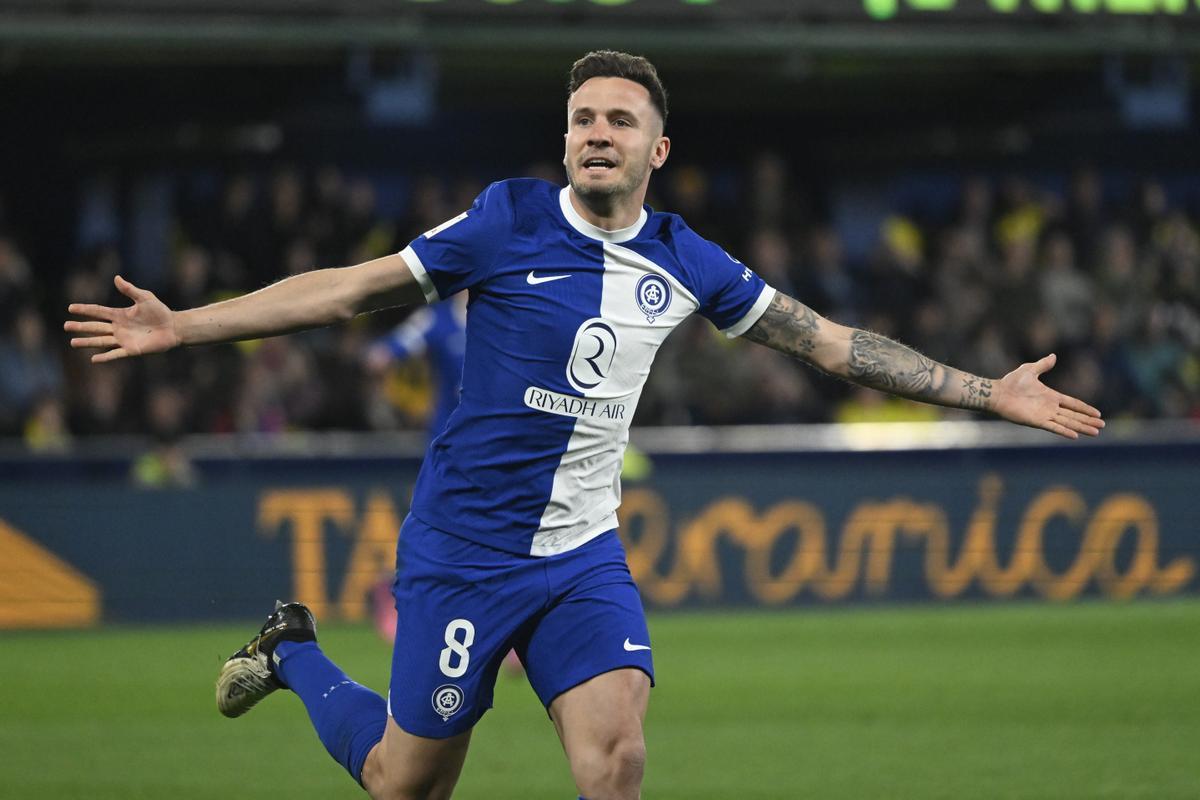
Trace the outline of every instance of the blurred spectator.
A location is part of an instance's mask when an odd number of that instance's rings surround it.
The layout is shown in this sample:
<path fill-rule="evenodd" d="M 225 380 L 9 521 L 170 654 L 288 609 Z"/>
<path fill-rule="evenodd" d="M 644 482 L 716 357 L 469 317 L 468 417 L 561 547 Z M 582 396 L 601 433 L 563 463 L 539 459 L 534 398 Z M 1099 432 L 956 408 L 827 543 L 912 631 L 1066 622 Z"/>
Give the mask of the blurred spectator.
<path fill-rule="evenodd" d="M 17 248 L 14 242 L 0 234 L 0 319 L 8 320 L 14 317 L 19 307 L 31 301 L 34 289 L 32 272 L 27 261 Z"/>
<path fill-rule="evenodd" d="M 958 201 L 944 219 L 929 216 L 930 203 L 889 209 L 865 261 L 850 261 L 835 220 L 815 223 L 806 214 L 814 200 L 796 184 L 792 163 L 778 153 L 762 152 L 738 173 L 676 162 L 655 181 L 655 208 L 675 212 L 779 288 L 832 319 L 896 337 L 935 358 L 987 376 L 1000 376 L 1022 361 L 1056 351 L 1061 358 L 1050 384 L 1091 399 L 1111 417 L 1200 417 L 1200 237 L 1196 222 L 1156 176 L 1143 176 L 1123 202 L 1105 194 L 1106 174 L 1093 166 L 1070 175 L 1064 197 L 1038 187 L 1057 184 L 1060 176 L 964 174 Z M 420 428 L 434 385 L 424 364 L 394 365 L 385 381 L 365 368 L 364 353 L 401 315 L 383 314 L 285 339 L 188 349 L 169 363 L 92 365 L 47 332 L 59 329 L 61 300 L 124 305 L 111 280 L 123 270 L 122 241 L 88 240 L 58 278 L 29 263 L 16 244 L 19 231 L 0 229 L 0 309 L 9 321 L 0 340 L 0 431 L 37 447 L 57 447 L 75 437 L 169 430 L 142 466 L 141 481 L 158 486 L 190 480 L 171 443 L 188 433 L 283 432 L 292 430 Z M 160 296 L 173 308 L 195 307 L 319 266 L 350 264 L 387 254 L 467 208 L 484 183 L 476 174 L 408 176 L 388 205 L 403 210 L 394 220 L 379 212 L 387 182 L 327 164 L 311 167 L 278 165 L 259 172 L 233 171 L 219 180 L 181 180 L 175 243 L 164 257 L 169 279 Z M 705 320 L 695 317 L 666 341 L 641 399 L 636 424 L 719 424 L 913 418 L 913 408 L 857 393 L 760 347 L 719 335 Z M 562 185 L 561 166 L 540 162 L 524 171 Z"/>
<path fill-rule="evenodd" d="M 37 309 L 31 305 L 24 305 L 17 309 L 4 336 L 0 340 L 0 429 L 7 435 L 21 434 L 31 413 L 42 397 L 57 397 L 63 386 L 63 371 L 57 350 L 47 342 L 45 324 Z"/>
<path fill-rule="evenodd" d="M 1095 300 L 1095 294 L 1092 283 L 1075 265 L 1075 247 L 1071 239 L 1063 233 L 1055 232 L 1050 234 L 1044 246 L 1038 284 L 1039 304 L 1053 319 L 1058 330 L 1058 339 L 1068 344 L 1077 345 L 1082 343 L 1089 331 L 1092 310 Z"/>
<path fill-rule="evenodd" d="M 155 444 L 150 450 L 136 459 L 132 467 L 131 476 L 137 485 L 148 488 L 186 487 L 195 483 L 195 471 L 190 461 L 180 445 L 180 439 L 185 429 L 188 412 L 188 401 L 185 392 L 176 386 L 160 384 L 151 387 L 147 397 L 147 423 Z"/>

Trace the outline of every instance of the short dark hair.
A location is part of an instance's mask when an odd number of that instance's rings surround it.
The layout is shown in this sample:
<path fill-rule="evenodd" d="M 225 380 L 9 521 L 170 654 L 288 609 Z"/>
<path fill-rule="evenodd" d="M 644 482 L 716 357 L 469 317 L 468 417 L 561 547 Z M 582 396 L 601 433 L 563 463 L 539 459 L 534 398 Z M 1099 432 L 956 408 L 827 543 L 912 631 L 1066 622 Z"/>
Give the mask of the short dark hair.
<path fill-rule="evenodd" d="M 597 77 L 613 77 L 626 79 L 638 83 L 648 90 L 652 104 L 658 111 L 665 127 L 668 114 L 667 93 L 652 63 L 643 57 L 612 50 L 597 50 L 588 53 L 574 63 L 570 71 L 568 87 L 568 96 L 573 95 L 587 80 Z"/>

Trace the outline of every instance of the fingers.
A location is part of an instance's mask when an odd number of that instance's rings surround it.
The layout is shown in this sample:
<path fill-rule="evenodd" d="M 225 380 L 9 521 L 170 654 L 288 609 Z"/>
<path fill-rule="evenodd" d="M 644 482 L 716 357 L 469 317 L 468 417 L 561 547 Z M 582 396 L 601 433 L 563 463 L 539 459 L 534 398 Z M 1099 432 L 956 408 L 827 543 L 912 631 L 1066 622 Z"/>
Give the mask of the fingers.
<path fill-rule="evenodd" d="M 92 317 L 98 319 L 112 321 L 119 309 L 93 304 L 81 304 L 77 303 L 68 305 L 68 312 L 74 315 Z M 74 324 L 72 321 L 65 324 L 68 325 Z M 71 327 L 66 330 L 73 330 Z"/>
<path fill-rule="evenodd" d="M 1101 412 L 1097 409 L 1073 397 L 1063 395 L 1060 399 L 1060 405 L 1065 408 L 1097 418 L 1101 418 Z"/>
<path fill-rule="evenodd" d="M 64 330 L 68 332 L 95 335 L 106 335 L 112 333 L 112 324 L 107 322 L 89 321 L 66 321 L 64 324 Z"/>
<path fill-rule="evenodd" d="M 1079 434 L 1070 428 L 1052 419 L 1041 426 L 1043 429 L 1069 439 L 1078 439 Z"/>
<path fill-rule="evenodd" d="M 1056 354 L 1052 353 L 1033 363 L 1033 370 L 1036 375 L 1040 375 L 1046 372 L 1055 365 L 1057 359 Z"/>
<path fill-rule="evenodd" d="M 123 348 L 118 348 L 101 353 L 96 354 L 91 357 L 91 363 L 103 363 L 127 357 L 130 354 Z"/>
<path fill-rule="evenodd" d="M 1104 425 L 1104 421 L 1088 416 L 1081 415 L 1074 412 L 1061 411 L 1054 417 L 1054 422 L 1074 432 L 1091 436 L 1097 436 Z"/>
<path fill-rule="evenodd" d="M 137 302 L 150 292 L 139 288 L 119 275 L 114 276 L 114 283 L 117 289 L 125 296 Z"/>
<path fill-rule="evenodd" d="M 75 349 L 107 347 L 107 348 L 117 347 L 117 339 L 113 336 L 110 335 L 106 336 L 79 337 L 70 339 L 70 346 Z"/>

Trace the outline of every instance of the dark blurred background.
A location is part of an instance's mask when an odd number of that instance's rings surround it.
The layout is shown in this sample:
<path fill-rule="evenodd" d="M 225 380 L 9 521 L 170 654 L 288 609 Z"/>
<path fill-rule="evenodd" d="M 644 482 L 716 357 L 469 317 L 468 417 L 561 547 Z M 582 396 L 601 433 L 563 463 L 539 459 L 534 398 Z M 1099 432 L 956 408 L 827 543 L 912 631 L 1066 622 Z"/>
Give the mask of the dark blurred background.
<path fill-rule="evenodd" d="M 1048 382 L 1102 408 L 1109 419 L 1200 419 L 1200 2 L 815 0 L 429 2 L 225 0 L 0 2 L 0 435 L 12 446 L 59 452 L 97 436 L 148 434 L 165 443 L 193 434 L 420 430 L 430 412 L 431 372 L 419 359 L 370 370 L 363 356 L 371 342 L 404 319 L 406 310 L 375 314 L 343 327 L 96 368 L 68 349 L 61 327 L 68 301 L 120 304 L 111 277 L 119 272 L 179 308 L 227 297 L 314 267 L 350 264 L 394 252 L 423 231 L 461 212 L 492 179 L 532 175 L 560 183 L 566 75 L 573 60 L 594 47 L 626 49 L 654 60 L 671 96 L 672 158 L 651 183 L 650 205 L 682 214 L 691 226 L 824 315 L 901 339 L 935 358 L 991 377 L 1053 350 L 1061 359 Z M 854 390 L 746 342 L 729 342 L 698 317 L 678 329 L 661 352 L 635 421 L 642 426 L 945 419 L 961 414 Z"/>

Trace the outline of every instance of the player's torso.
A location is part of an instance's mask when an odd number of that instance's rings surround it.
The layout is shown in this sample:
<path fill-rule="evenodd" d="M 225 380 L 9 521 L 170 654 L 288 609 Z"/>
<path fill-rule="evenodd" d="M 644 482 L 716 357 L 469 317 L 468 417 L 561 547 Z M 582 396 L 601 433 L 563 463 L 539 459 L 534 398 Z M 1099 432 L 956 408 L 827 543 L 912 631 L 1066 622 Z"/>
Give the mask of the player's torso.
<path fill-rule="evenodd" d="M 679 271 L 667 246 L 655 240 L 640 239 L 621 243 L 597 241 L 577 232 L 560 219 L 544 214 L 527 221 L 503 247 L 489 279 L 472 291 L 469 311 L 464 393 L 479 401 L 521 405 L 532 410 L 574 416 L 596 416 L 629 422 L 633 407 L 622 410 L 612 403 L 633 403 L 648 374 L 654 355 L 670 331 L 699 306 L 692 293 L 674 273 Z"/>

